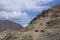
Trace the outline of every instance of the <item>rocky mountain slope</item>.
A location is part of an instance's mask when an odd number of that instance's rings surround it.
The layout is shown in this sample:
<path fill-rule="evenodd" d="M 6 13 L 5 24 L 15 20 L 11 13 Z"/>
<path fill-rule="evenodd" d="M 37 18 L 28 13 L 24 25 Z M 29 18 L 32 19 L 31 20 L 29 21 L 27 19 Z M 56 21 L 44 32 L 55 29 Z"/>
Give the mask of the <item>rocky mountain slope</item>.
<path fill-rule="evenodd" d="M 11 31 L 13 30 L 9 31 L 11 30 L 7 31 L 0 32 L 0 40 L 60 40 L 60 5 L 56 5 L 58 6 L 55 6 L 49 9 L 44 11 L 36 16 L 30 23 L 27 27 L 20 31 Z"/>
<path fill-rule="evenodd" d="M 9 20 L 0 20 L 0 31 L 7 30 L 20 30 L 24 27 L 22 26 L 21 25 L 16 23 Z"/>
<path fill-rule="evenodd" d="M 31 31 L 35 30 L 33 31 L 43 29 L 46 30 L 44 29 L 54 28 L 55 29 L 56 28 L 60 28 L 59 24 L 60 26 L 60 21 L 57 20 L 60 20 L 60 5 L 56 5 L 58 6 L 55 6 L 47 10 L 45 10 L 41 13 L 36 16 L 30 23 L 26 28 L 25 30 L 30 31 Z"/>

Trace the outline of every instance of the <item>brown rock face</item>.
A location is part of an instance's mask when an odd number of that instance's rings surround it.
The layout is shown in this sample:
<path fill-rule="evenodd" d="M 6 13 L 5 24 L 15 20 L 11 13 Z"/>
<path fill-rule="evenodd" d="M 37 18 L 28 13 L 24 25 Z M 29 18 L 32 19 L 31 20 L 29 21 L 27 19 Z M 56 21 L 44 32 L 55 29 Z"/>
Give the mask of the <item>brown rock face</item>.
<path fill-rule="evenodd" d="M 5 33 L 0 33 L 0 40 L 7 40 L 9 36 L 9 34 Z"/>

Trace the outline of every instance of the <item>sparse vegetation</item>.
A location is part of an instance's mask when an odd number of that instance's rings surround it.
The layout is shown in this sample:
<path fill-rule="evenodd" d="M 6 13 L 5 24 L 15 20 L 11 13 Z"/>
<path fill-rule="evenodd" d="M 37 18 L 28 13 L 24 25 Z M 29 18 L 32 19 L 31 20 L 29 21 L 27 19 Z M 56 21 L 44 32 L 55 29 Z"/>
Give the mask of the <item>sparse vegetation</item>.
<path fill-rule="evenodd" d="M 16 31 L 16 30 L 6 30 L 6 31 L 0 32 L 0 40 L 60 40 L 60 12 L 57 9 L 59 9 L 60 10 L 59 8 L 60 8 L 60 6 L 59 7 L 57 6 L 58 8 L 55 7 L 44 11 L 41 14 L 37 15 L 37 17 L 36 17 L 31 21 L 31 23 L 29 24 L 30 25 L 25 28 L 23 30 L 20 31 Z M 14 25 L 11 22 L 8 22 L 8 23 L 11 23 L 11 25 Z M 1 25 L 5 25 L 5 23 Z M 18 27 L 16 26 L 12 28 Z M 58 19 L 57 17 L 59 17 Z M 55 9 L 56 9 L 56 10 Z M 58 12 L 59 12 L 59 13 Z M 58 14 L 57 13 L 58 13 Z M 53 17 L 53 18 L 52 18 Z M 57 18 L 57 19 L 56 18 Z M 8 26 L 7 26 L 8 27 Z"/>

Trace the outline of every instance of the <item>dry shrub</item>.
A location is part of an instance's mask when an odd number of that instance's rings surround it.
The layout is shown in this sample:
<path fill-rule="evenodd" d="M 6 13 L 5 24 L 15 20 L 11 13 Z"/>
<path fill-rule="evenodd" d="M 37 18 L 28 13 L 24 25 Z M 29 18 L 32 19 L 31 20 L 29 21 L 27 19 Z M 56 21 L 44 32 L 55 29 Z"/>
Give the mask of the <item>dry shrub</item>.
<path fill-rule="evenodd" d="M 40 29 L 40 32 L 45 32 L 45 29 Z"/>
<path fill-rule="evenodd" d="M 35 32 L 39 32 L 40 31 L 36 29 Z"/>

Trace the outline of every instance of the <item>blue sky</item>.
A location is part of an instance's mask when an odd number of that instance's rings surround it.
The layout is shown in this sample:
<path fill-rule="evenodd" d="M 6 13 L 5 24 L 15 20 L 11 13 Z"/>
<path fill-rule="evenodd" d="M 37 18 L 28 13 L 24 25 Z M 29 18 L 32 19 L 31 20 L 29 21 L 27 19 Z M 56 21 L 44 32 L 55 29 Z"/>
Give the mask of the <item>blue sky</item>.
<path fill-rule="evenodd" d="M 24 26 L 27 26 L 34 17 L 38 14 L 42 12 L 42 11 L 52 7 L 53 6 L 60 4 L 60 0 L 0 0 L 0 20 L 11 20 Z"/>

